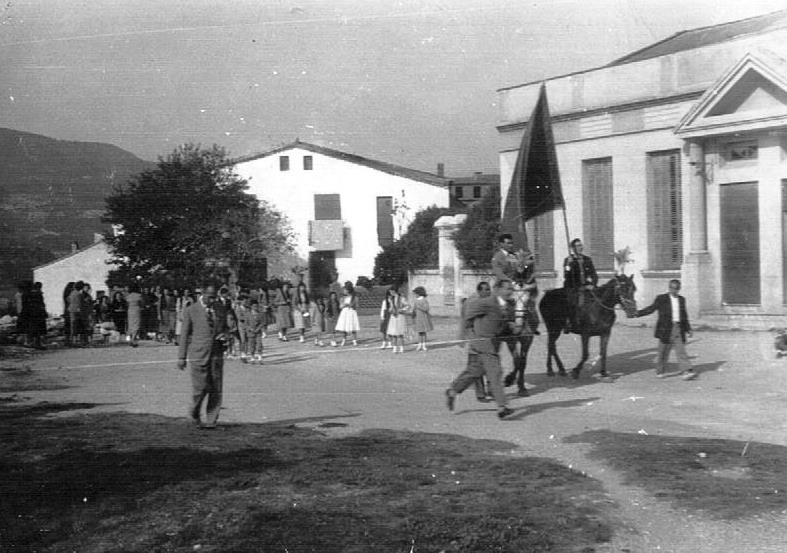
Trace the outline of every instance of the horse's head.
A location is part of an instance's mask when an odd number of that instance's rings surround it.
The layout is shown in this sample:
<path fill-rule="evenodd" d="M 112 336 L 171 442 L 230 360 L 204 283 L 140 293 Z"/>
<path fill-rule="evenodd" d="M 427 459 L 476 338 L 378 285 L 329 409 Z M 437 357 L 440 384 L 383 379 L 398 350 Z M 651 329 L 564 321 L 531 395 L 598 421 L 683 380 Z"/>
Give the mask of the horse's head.
<path fill-rule="evenodd" d="M 633 275 L 629 276 L 622 274 L 618 274 L 615 278 L 616 299 L 618 304 L 620 303 L 628 317 L 632 317 L 637 310 L 636 299 L 635 301 L 636 284 L 635 286 Z"/>

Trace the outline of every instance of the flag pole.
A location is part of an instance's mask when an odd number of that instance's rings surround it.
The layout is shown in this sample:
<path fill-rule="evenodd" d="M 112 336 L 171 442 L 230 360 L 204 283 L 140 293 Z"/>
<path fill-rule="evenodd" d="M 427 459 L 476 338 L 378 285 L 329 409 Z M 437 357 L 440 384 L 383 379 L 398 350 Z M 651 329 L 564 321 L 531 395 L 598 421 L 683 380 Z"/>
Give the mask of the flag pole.
<path fill-rule="evenodd" d="M 563 216 L 564 227 L 566 239 L 567 248 L 569 255 L 571 254 L 570 241 L 570 237 L 569 228 L 568 224 L 566 211 L 565 200 L 563 200 L 562 210 Z"/>

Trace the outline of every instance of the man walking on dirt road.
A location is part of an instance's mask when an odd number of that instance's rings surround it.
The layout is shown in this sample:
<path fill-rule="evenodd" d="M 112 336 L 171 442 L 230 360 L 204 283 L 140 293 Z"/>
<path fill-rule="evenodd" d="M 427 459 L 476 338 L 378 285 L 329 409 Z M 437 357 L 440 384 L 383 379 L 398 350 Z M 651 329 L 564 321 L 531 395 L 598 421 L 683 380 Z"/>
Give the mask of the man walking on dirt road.
<path fill-rule="evenodd" d="M 223 367 L 223 354 L 225 349 L 227 326 L 226 316 L 220 318 L 213 307 L 216 297 L 216 288 L 212 285 L 206 285 L 198 301 L 189 306 L 183 313 L 182 333 L 179 345 L 177 368 L 182 371 L 186 365 L 187 353 L 190 363 L 192 387 L 192 402 L 189 413 L 192 421 L 203 429 L 212 429 L 216 427 L 222 401 Z M 206 397 L 206 423 L 200 426 L 200 414 L 202 402 Z"/>
<path fill-rule="evenodd" d="M 692 335 L 685 304 L 685 298 L 679 294 L 681 287 L 680 280 L 672 279 L 669 283 L 669 292 L 657 296 L 652 305 L 636 312 L 635 317 L 647 316 L 657 310 L 658 316 L 654 336 L 659 340 L 656 367 L 656 377 L 664 377 L 665 368 L 671 349 L 675 349 L 683 379 L 688 380 L 695 378 L 696 374 L 692 369 L 688 355 L 685 348 L 686 335 Z"/>
<path fill-rule="evenodd" d="M 472 329 L 468 329 L 469 359 L 467 367 L 452 383 L 446 392 L 448 410 L 453 410 L 456 396 L 473 384 L 477 378 L 486 375 L 491 390 L 499 409 L 498 417 L 502 419 L 514 412 L 508 406 L 502 382 L 502 370 L 498 353 L 500 345 L 499 337 L 503 334 L 509 323 L 505 308 L 514 291 L 510 280 L 498 280 L 494 286 L 494 292 L 491 296 L 472 298 L 467 301 L 464 314 L 464 321 L 468 324 L 472 323 Z"/>

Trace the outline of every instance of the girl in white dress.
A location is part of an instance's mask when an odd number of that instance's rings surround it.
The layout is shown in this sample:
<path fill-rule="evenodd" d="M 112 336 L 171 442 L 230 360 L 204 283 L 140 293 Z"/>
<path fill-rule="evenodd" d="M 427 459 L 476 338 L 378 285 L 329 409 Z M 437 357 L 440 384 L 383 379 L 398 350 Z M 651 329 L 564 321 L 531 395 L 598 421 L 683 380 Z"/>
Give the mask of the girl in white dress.
<path fill-rule="evenodd" d="M 392 287 L 388 298 L 390 315 L 387 333 L 390 337 L 393 345 L 393 353 L 404 353 L 404 338 L 407 328 L 407 319 L 406 315 L 410 312 L 410 307 L 406 300 L 395 287 Z"/>
<path fill-rule="evenodd" d="M 344 333 L 341 345 L 345 345 L 348 334 L 352 335 L 353 346 L 357 346 L 357 333 L 360 329 L 359 319 L 357 314 L 358 302 L 358 298 L 350 281 L 344 283 L 344 292 L 341 299 L 341 310 L 336 325 L 336 331 Z"/>

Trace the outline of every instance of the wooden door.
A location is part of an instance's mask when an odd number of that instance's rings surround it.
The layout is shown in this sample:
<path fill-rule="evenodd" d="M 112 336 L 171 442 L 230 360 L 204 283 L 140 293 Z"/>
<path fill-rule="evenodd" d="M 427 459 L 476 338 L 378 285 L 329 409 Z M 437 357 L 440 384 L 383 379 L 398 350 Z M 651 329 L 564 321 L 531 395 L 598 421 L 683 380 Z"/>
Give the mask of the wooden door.
<path fill-rule="evenodd" d="M 722 301 L 726 304 L 741 304 L 756 305 L 761 303 L 760 272 L 760 256 L 758 190 L 758 182 L 724 184 L 720 188 L 720 220 L 722 287 Z"/>

